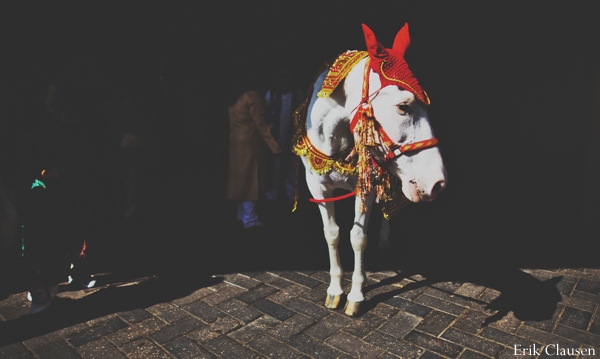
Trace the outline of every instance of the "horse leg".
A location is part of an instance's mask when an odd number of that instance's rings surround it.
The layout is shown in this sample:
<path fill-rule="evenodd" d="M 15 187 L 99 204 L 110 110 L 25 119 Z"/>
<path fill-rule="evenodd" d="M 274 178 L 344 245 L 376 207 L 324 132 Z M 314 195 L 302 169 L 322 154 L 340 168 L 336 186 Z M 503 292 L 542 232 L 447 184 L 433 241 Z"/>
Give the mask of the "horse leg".
<path fill-rule="evenodd" d="M 356 316 L 361 310 L 361 304 L 366 300 L 362 291 L 366 275 L 364 269 L 363 256 L 367 243 L 367 232 L 368 222 L 373 206 L 372 206 L 374 197 L 371 194 L 365 201 L 366 211 L 361 213 L 360 206 L 360 200 L 357 198 L 355 206 L 355 221 L 350 233 L 351 244 L 355 254 L 354 259 L 354 271 L 352 277 L 352 284 L 351 289 L 348 295 L 344 313 L 349 316 Z"/>
<path fill-rule="evenodd" d="M 325 307 L 332 309 L 337 309 L 339 306 L 343 292 L 342 283 L 342 278 L 343 272 L 339 255 L 338 247 L 339 239 L 339 227 L 335 220 L 335 211 L 333 203 L 320 203 L 319 207 L 324 225 L 323 229 L 325 238 L 327 242 L 329 252 L 330 268 L 330 284 L 327 290 L 327 294 L 325 302 Z"/>
<path fill-rule="evenodd" d="M 384 218 L 381 223 L 380 230 L 380 235 L 379 242 L 378 246 L 380 250 L 384 251 L 390 248 L 389 239 L 390 234 L 391 230 L 389 220 L 388 220 Z"/>

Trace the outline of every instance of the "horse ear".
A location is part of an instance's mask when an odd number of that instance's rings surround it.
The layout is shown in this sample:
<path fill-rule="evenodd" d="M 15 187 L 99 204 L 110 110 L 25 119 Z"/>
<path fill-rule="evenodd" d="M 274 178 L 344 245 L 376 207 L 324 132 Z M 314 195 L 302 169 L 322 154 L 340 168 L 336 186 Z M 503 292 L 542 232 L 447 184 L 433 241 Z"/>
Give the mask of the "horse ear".
<path fill-rule="evenodd" d="M 368 26 L 363 23 L 362 26 L 368 53 L 370 57 L 381 59 L 385 58 L 389 56 L 389 54 L 382 44 L 377 40 L 373 32 Z"/>
<path fill-rule="evenodd" d="M 408 23 L 405 23 L 404 25 L 399 31 L 396 35 L 392 48 L 392 49 L 404 54 L 404 53 L 410 44 L 410 40 L 409 29 Z"/>

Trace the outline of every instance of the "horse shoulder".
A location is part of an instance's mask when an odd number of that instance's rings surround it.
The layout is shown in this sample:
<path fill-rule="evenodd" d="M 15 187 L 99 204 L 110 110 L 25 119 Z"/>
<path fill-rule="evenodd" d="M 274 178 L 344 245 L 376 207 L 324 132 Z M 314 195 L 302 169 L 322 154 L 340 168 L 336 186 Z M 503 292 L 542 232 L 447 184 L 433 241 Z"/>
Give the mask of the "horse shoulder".
<path fill-rule="evenodd" d="M 310 115 L 310 126 L 307 126 L 307 131 L 310 139 L 320 150 L 329 155 L 331 154 L 327 143 L 330 142 L 332 137 L 338 137 L 337 131 L 339 127 L 339 123 L 348 119 L 348 114 L 345 108 L 338 103 L 334 98 L 317 98 L 313 106 Z"/>

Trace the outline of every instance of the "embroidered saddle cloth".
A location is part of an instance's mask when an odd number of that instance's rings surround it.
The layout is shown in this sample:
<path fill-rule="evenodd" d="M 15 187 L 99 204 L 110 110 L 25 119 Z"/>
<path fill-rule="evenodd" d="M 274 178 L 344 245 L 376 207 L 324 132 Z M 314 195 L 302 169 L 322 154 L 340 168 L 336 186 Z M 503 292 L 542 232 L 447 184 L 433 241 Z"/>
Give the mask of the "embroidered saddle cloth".
<path fill-rule="evenodd" d="M 307 160 L 313 171 L 319 174 L 327 174 L 333 170 L 346 175 L 357 174 L 356 158 L 346 159 L 350 151 L 333 156 L 329 156 L 323 153 L 314 147 L 306 135 L 306 123 L 307 109 L 310 98 L 307 97 L 305 101 L 296 110 L 294 114 L 294 123 L 296 131 L 292 143 L 292 151 L 299 156 L 306 156 Z M 318 93 L 316 97 L 325 98 L 329 97 L 350 71 L 357 63 L 368 55 L 367 51 L 348 50 L 337 57 L 330 67 Z M 312 87 L 308 92 L 309 96 L 313 93 Z"/>

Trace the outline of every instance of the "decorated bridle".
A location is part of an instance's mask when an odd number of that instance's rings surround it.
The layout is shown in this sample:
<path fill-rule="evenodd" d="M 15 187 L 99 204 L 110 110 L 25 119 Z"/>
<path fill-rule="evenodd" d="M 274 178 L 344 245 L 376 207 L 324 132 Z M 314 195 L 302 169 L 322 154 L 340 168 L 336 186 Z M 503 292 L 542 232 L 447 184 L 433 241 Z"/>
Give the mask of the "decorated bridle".
<path fill-rule="evenodd" d="M 374 116 L 371 101 L 383 88 L 383 87 L 374 92 L 373 94 L 369 95 L 369 66 L 370 58 L 367 58 L 363 76 L 362 96 L 361 103 L 356 107 L 358 108 L 350 124 L 350 130 L 355 135 L 358 122 L 363 121 L 371 122 L 379 138 L 374 138 L 374 141 L 368 140 L 367 146 L 385 145 L 384 147 L 385 153 L 383 157 L 385 161 L 392 160 L 399 157 L 408 152 L 416 151 L 435 146 L 438 144 L 438 139 L 435 137 L 402 145 L 393 141 L 387 134 Z"/>
<path fill-rule="evenodd" d="M 370 57 L 367 57 L 364 69 L 361 100 L 357 110 L 350 123 L 350 129 L 354 136 L 355 146 L 349 157 L 358 155 L 358 180 L 356 194 L 362 201 L 361 209 L 364 210 L 364 200 L 366 195 L 375 189 L 378 200 L 389 201 L 393 198 L 390 175 L 383 168 L 386 162 L 397 158 L 405 154 L 436 146 L 439 140 L 435 137 L 406 144 L 396 143 L 388 136 L 379 122 L 375 118 L 371 101 L 383 87 L 369 95 Z M 376 148 L 382 149 L 383 165 L 374 160 L 373 152 Z M 372 179 L 375 174 L 381 179 L 376 184 Z"/>

